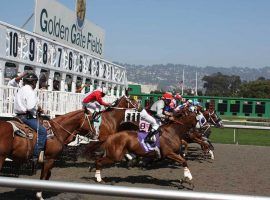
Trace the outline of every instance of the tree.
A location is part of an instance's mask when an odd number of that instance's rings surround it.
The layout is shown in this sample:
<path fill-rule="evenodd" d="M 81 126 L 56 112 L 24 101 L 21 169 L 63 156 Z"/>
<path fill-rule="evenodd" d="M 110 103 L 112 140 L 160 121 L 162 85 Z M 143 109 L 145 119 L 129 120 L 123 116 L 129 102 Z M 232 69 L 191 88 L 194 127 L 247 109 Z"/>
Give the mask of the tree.
<path fill-rule="evenodd" d="M 242 84 L 240 88 L 240 92 L 239 92 L 242 97 L 251 98 L 270 98 L 270 80 L 257 79 L 259 80 L 249 82 Z"/>
<path fill-rule="evenodd" d="M 238 94 L 241 83 L 241 80 L 239 76 L 231 75 L 233 76 L 225 75 L 221 74 L 223 73 L 217 72 L 219 73 L 215 73 L 209 76 L 205 76 L 201 79 L 204 81 L 204 86 L 203 86 L 206 90 L 205 95 L 210 96 L 237 96 Z"/>

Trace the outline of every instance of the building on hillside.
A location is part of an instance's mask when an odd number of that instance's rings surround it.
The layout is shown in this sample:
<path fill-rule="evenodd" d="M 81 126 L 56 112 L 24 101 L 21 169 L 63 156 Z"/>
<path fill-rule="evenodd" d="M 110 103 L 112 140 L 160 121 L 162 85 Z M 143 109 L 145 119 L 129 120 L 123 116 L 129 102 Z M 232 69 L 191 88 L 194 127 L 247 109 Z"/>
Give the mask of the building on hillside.
<path fill-rule="evenodd" d="M 153 91 L 156 91 L 158 89 L 158 85 L 146 85 L 130 82 L 128 82 L 128 85 L 130 92 L 137 94 L 140 93 L 149 94 Z"/>

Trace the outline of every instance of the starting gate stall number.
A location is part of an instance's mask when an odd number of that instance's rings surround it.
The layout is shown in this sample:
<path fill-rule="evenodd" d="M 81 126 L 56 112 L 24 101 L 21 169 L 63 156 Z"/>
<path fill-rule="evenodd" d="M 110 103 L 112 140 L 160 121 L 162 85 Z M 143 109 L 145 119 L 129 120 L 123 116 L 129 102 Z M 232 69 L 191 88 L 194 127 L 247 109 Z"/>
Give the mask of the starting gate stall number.
<path fill-rule="evenodd" d="M 97 78 L 101 80 L 108 81 L 111 83 L 119 84 L 125 86 L 127 82 L 126 77 L 126 70 L 122 67 L 106 61 L 89 54 L 86 54 L 82 52 L 45 38 L 32 33 L 14 28 L 6 27 L 0 24 L 0 39 L 5 38 L 5 52 L 3 56 L 3 51 L 4 50 L 0 51 L 1 57 L 7 59 L 25 63 L 29 65 L 40 66 L 56 71 L 64 72 L 69 74 L 84 75 L 90 78 Z M 4 32 L 5 36 L 2 35 Z"/>

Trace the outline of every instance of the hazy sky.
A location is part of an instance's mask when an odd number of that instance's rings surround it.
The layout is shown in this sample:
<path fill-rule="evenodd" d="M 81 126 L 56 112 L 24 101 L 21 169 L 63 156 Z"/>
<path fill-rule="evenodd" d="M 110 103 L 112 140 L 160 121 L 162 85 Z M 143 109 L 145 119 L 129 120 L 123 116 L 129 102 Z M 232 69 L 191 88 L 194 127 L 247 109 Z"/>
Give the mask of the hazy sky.
<path fill-rule="evenodd" d="M 236 66 L 259 67 L 270 66 L 270 0 L 155 0 L 87 0 L 87 18 L 91 21 L 105 29 L 105 59 L 111 61 L 115 61 L 132 64 L 164 64 L 168 63 L 193 65 L 202 66 L 223 66 L 225 67 Z M 0 20 L 21 27 L 34 10 L 34 0 L 1 0 L 0 16 Z M 73 10 L 75 9 L 75 0 L 60 0 L 64 5 Z"/>

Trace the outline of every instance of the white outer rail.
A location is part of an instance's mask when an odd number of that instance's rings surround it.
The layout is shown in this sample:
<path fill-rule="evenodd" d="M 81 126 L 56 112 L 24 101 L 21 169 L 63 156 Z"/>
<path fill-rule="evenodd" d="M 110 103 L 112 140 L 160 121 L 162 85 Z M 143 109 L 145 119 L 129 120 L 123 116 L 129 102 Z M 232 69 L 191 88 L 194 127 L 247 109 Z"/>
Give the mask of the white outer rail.
<path fill-rule="evenodd" d="M 167 199 L 165 200 L 174 199 L 198 199 L 202 200 L 206 199 L 225 200 L 237 200 L 241 199 L 250 200 L 270 200 L 270 197 L 241 195 L 222 194 L 214 193 L 191 192 L 187 191 L 176 191 L 160 189 L 149 189 L 133 187 L 114 186 L 104 185 L 91 184 L 70 182 L 52 181 L 16 178 L 0 177 L 0 186 L 4 187 L 8 187 L 25 189 L 49 191 L 65 192 L 74 193 L 80 193 L 100 195 L 110 196 L 127 197 L 135 197 L 145 199 Z"/>
<path fill-rule="evenodd" d="M 228 128 L 241 129 L 250 129 L 265 130 L 270 130 L 270 127 L 262 126 L 257 126 L 243 125 L 224 125 L 224 128 Z"/>

